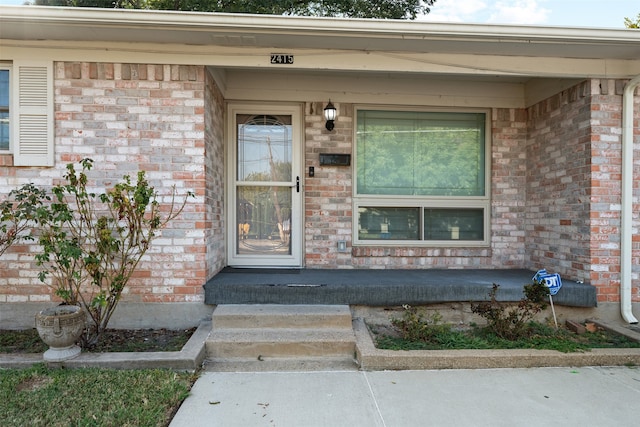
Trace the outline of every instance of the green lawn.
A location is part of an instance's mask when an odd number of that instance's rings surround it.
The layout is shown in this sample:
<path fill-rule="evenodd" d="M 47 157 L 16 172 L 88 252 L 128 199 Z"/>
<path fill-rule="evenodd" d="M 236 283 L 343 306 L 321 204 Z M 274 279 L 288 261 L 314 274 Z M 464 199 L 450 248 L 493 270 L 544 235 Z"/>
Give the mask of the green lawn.
<path fill-rule="evenodd" d="M 41 426 L 51 427 L 86 426 L 167 426 L 178 407 L 188 394 L 195 377 L 190 373 L 179 373 L 167 370 L 120 370 L 98 369 L 50 369 L 41 365 L 26 369 L 16 369 L 0 370 L 0 426 L 6 427 Z"/>

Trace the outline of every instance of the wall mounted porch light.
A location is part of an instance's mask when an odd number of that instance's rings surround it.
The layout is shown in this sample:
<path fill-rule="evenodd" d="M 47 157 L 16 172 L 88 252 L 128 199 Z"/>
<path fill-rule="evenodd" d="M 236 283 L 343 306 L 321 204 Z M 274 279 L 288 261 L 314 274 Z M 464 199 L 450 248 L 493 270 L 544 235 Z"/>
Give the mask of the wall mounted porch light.
<path fill-rule="evenodd" d="M 324 109 L 324 116 L 326 120 L 326 122 L 325 126 L 328 131 L 332 131 L 334 128 L 334 120 L 336 119 L 337 115 L 337 110 L 331 102 L 329 99 L 329 103 L 327 105 Z"/>

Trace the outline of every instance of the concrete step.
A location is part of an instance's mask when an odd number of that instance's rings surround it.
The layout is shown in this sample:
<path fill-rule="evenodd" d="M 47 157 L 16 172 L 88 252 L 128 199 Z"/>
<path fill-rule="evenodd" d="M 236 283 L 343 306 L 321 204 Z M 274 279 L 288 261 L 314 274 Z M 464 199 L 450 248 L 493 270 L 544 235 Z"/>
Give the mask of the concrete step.
<path fill-rule="evenodd" d="M 255 358 L 262 357 L 297 357 L 320 356 L 353 356 L 355 349 L 355 336 L 352 329 L 334 328 L 311 329 L 291 328 L 267 328 L 245 329 L 241 328 L 221 329 L 214 328 L 211 333 L 206 343 L 207 357 L 220 357 L 224 358 L 235 357 Z"/>
<path fill-rule="evenodd" d="M 204 371 L 217 372 L 288 372 L 311 371 L 353 371 L 358 370 L 358 365 L 356 360 L 352 357 L 308 357 L 302 358 L 280 357 L 262 357 L 259 361 L 258 359 L 236 358 L 211 358 L 206 360 L 203 366 Z"/>
<path fill-rule="evenodd" d="M 243 305 L 218 305 L 212 314 L 213 329 L 223 328 L 304 328 L 326 328 L 330 327 L 351 329 L 352 318 L 349 306 L 319 305 Z"/>
<path fill-rule="evenodd" d="M 213 313 L 212 320 L 213 328 L 205 344 L 208 365 L 214 369 L 223 370 L 244 369 L 256 371 L 263 370 L 312 370 L 322 366 L 332 366 L 336 369 L 354 368 L 355 338 L 349 306 L 287 305 L 218 305 Z"/>

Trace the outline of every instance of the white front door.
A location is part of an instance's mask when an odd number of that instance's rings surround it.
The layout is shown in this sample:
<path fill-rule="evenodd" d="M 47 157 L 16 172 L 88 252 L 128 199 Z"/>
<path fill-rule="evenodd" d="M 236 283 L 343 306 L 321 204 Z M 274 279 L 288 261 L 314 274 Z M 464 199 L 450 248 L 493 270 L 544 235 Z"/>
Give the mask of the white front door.
<path fill-rule="evenodd" d="M 300 106 L 230 104 L 228 111 L 228 127 L 230 140 L 228 154 L 229 197 L 228 262 L 229 266 L 258 267 L 300 267 L 302 263 L 302 206 L 301 155 L 302 143 Z"/>

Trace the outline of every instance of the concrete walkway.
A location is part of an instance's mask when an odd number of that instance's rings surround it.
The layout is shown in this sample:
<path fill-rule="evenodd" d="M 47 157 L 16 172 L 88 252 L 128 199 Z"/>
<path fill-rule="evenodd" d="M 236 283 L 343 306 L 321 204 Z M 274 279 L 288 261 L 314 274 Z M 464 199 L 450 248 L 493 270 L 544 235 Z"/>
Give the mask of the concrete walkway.
<path fill-rule="evenodd" d="M 223 426 L 228 427 L 339 427 L 496 426 L 545 426 L 581 427 L 596 426 L 637 426 L 640 422 L 640 367 L 582 367 L 578 368 L 541 368 L 517 369 L 394 371 L 248 372 L 203 372 L 169 427 Z"/>

